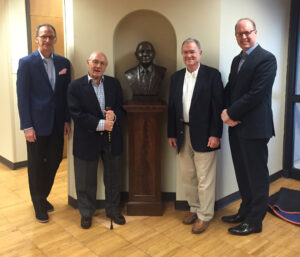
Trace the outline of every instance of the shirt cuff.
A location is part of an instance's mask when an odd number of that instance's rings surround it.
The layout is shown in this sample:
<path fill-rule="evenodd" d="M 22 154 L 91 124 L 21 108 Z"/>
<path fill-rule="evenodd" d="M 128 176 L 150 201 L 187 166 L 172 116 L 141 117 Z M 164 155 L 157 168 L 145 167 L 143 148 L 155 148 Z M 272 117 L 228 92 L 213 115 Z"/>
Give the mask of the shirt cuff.
<path fill-rule="evenodd" d="M 98 124 L 97 129 L 96 127 L 96 131 L 104 131 L 105 129 L 104 130 L 105 120 L 103 119 L 101 119 Z"/>
<path fill-rule="evenodd" d="M 23 129 L 25 131 L 33 128 L 34 127 L 31 127 Z"/>

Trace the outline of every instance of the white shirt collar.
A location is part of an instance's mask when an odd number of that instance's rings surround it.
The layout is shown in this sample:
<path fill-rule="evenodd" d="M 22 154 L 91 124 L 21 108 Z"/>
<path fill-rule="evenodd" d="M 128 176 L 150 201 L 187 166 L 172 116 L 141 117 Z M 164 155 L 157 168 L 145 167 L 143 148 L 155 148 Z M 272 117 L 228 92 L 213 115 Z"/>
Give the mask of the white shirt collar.
<path fill-rule="evenodd" d="M 186 67 L 186 71 L 185 75 L 187 78 L 191 78 L 196 79 L 197 77 L 200 66 L 200 63 L 198 67 L 195 71 L 194 70 L 191 74 L 187 69 Z"/>

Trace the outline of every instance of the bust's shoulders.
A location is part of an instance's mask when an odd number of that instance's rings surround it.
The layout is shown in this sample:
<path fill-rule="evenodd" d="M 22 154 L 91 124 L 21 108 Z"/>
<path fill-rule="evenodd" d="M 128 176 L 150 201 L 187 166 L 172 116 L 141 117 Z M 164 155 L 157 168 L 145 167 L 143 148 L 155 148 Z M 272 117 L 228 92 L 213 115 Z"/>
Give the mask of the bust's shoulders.
<path fill-rule="evenodd" d="M 135 67 L 128 69 L 130 70 L 125 71 L 125 75 L 127 75 L 136 74 L 138 71 L 138 66 L 135 66 Z"/>

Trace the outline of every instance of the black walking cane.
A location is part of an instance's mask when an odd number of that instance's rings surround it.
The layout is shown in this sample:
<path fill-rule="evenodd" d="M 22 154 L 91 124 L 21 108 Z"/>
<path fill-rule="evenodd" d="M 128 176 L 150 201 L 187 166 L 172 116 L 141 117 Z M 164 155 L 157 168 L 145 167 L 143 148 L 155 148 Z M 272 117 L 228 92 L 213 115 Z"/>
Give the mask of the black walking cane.
<path fill-rule="evenodd" d="M 108 149 L 110 162 L 111 164 L 111 131 L 108 131 Z M 112 208 L 112 202 L 110 199 L 111 203 L 110 201 L 111 206 L 111 210 L 110 217 L 111 215 L 110 219 L 111 218 L 110 230 L 113 230 L 113 223 Z M 110 182 L 111 198 L 112 196 L 112 178 L 110 175 Z M 106 108 L 106 112 L 107 111 L 111 110 L 111 107 L 107 106 Z"/>

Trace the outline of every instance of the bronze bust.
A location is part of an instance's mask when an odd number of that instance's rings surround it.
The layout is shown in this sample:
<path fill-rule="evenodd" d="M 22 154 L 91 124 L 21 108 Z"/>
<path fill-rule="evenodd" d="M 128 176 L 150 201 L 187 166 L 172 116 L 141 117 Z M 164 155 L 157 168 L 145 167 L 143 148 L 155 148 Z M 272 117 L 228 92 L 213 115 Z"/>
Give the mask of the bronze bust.
<path fill-rule="evenodd" d="M 161 81 L 163 80 L 166 70 L 166 68 L 161 66 L 156 65 L 152 62 L 155 56 L 155 51 L 153 46 L 149 41 L 144 41 L 139 43 L 136 49 L 135 55 L 139 63 L 137 66 L 132 68 L 125 72 L 125 76 L 129 85 L 132 89 L 133 93 L 133 98 L 144 97 L 149 96 L 154 97 L 158 97 L 160 88 Z"/>

